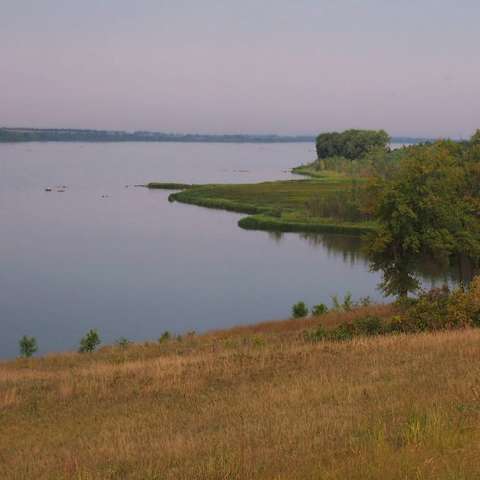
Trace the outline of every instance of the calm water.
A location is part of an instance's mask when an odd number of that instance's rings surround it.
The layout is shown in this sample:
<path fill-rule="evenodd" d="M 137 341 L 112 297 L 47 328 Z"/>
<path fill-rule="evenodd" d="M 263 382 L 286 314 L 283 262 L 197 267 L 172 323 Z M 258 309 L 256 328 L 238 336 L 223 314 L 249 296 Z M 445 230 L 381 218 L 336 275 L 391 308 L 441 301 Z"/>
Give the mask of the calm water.
<path fill-rule="evenodd" d="M 39 143 L 35 144 L 0 144 L 0 358 L 18 354 L 18 339 L 24 334 L 36 336 L 43 352 L 75 349 L 82 335 L 90 328 L 98 328 L 104 342 L 112 342 L 121 335 L 133 340 L 155 339 L 166 329 L 179 333 L 189 330 L 201 331 L 244 323 L 288 317 L 292 303 L 302 299 L 310 304 L 329 301 L 331 295 L 351 291 L 355 298 L 368 295 L 381 300 L 376 287 L 381 277 L 369 272 L 367 263 L 359 251 L 359 240 L 346 236 L 323 235 L 273 234 L 240 230 L 236 224 L 241 215 L 167 202 L 168 192 L 131 187 L 148 181 L 211 182 L 247 182 L 293 178 L 288 169 L 315 158 L 311 144 L 275 144 L 271 145 L 229 144 L 120 143 L 114 144 Z M 67 186 L 65 193 L 45 192 L 45 187 Z M 442 275 L 431 274 L 426 281 L 442 281 Z"/>

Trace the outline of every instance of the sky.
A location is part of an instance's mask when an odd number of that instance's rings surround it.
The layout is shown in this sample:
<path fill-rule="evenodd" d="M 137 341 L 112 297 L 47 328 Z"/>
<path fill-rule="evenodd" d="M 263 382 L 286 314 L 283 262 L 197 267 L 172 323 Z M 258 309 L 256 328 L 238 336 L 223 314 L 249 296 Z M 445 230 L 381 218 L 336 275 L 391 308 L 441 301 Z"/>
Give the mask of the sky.
<path fill-rule="evenodd" d="M 307 134 L 351 128 L 383 128 L 393 135 L 467 138 L 480 126 L 480 0 L 67 0 L 0 0 L 0 126 L 15 126 L 162 131 L 166 132 Z"/>

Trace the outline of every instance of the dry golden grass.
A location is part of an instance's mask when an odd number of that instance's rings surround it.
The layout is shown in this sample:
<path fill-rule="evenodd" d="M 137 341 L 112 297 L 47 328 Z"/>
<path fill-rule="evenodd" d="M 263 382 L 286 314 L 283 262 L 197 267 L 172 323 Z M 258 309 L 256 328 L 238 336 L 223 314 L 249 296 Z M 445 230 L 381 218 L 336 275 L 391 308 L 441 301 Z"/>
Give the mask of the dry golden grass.
<path fill-rule="evenodd" d="M 0 363 L 0 479 L 256 479 L 480 479 L 480 330 L 467 330 L 430 334 L 361 338 L 346 343 L 305 343 L 301 331 L 319 320 L 309 319 L 264 324 L 158 344 L 133 345 L 124 350 L 117 347 L 107 347 L 95 354 L 67 354 Z M 389 316 L 389 307 L 370 307 L 367 311 Z M 340 314 L 330 314 L 324 319 L 331 324 L 345 320 Z"/>

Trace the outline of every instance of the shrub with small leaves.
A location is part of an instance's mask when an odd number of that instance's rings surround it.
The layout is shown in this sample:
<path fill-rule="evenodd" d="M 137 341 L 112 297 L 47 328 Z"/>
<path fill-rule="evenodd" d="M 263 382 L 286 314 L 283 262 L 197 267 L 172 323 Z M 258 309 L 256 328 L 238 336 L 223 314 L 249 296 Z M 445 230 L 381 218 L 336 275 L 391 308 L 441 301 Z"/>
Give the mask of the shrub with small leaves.
<path fill-rule="evenodd" d="M 90 329 L 87 333 L 80 341 L 80 345 L 79 352 L 82 353 L 90 353 L 94 351 L 98 346 L 101 342 L 97 329 Z"/>
<path fill-rule="evenodd" d="M 169 331 L 164 331 L 160 337 L 159 337 L 158 341 L 159 343 L 163 343 L 171 339 L 171 335 Z"/>
<path fill-rule="evenodd" d="M 325 304 L 321 303 L 312 307 L 312 313 L 314 316 L 318 316 L 326 314 L 328 312 L 328 308 Z"/>
<path fill-rule="evenodd" d="M 300 301 L 292 306 L 292 317 L 295 318 L 302 318 L 308 316 L 309 311 L 307 306 L 306 305 L 303 301 Z"/>
<path fill-rule="evenodd" d="M 20 354 L 22 357 L 27 358 L 31 357 L 38 349 L 37 342 L 35 338 L 36 337 L 29 337 L 25 335 L 19 341 Z"/>
<path fill-rule="evenodd" d="M 354 321 L 354 325 L 357 335 L 363 335 L 372 336 L 381 334 L 385 332 L 385 327 L 382 321 L 379 317 L 371 315 L 367 315 L 358 319 Z"/>

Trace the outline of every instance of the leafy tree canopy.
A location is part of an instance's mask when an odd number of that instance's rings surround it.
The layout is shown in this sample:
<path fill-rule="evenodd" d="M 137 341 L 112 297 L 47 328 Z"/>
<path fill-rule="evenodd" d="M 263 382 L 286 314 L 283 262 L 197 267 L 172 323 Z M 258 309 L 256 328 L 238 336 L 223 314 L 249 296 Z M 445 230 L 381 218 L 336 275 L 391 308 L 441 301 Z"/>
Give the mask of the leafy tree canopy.
<path fill-rule="evenodd" d="M 320 134 L 316 140 L 316 145 L 317 155 L 319 159 L 334 157 L 343 157 L 350 160 L 359 159 L 363 157 L 374 148 L 380 147 L 386 149 L 390 139 L 389 135 L 383 130 L 373 131 L 375 130 L 360 130 L 350 129 L 341 133 L 335 132 Z"/>
<path fill-rule="evenodd" d="M 480 147 L 466 146 L 450 141 L 441 141 L 434 144 L 410 148 L 407 156 L 402 160 L 394 178 L 387 180 L 378 180 L 370 187 L 374 215 L 381 227 L 370 237 L 369 250 L 372 270 L 382 270 L 384 274 L 382 286 L 386 294 L 405 294 L 418 288 L 418 282 L 411 272 L 421 256 L 429 256 L 439 261 L 447 262 L 465 255 L 477 265 L 480 257 Z"/>

